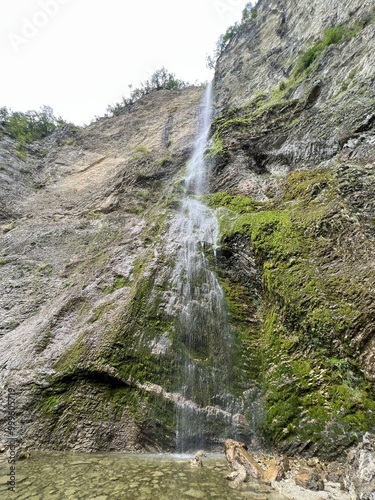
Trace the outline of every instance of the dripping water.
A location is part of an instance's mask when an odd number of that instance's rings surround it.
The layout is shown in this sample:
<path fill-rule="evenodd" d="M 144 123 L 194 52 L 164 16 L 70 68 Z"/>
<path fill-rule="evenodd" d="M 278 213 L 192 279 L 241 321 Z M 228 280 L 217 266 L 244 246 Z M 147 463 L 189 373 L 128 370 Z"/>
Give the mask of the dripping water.
<path fill-rule="evenodd" d="M 215 212 L 201 202 L 199 196 L 206 192 L 209 180 L 209 174 L 204 155 L 207 148 L 212 115 L 212 89 L 210 84 L 207 88 L 201 105 L 198 131 L 191 159 L 188 163 L 180 211 L 172 222 L 170 230 L 170 238 L 178 243 L 175 268 L 171 280 L 174 300 L 170 310 L 175 315 L 175 331 L 180 347 L 180 368 L 182 372 L 182 385 L 179 389 L 182 401 L 177 407 L 177 432 L 176 447 L 178 452 L 184 452 L 199 448 L 214 448 L 221 445 L 225 437 L 234 437 L 232 430 L 233 415 L 242 411 L 241 402 L 231 394 L 232 372 L 232 353 L 233 335 L 229 324 L 224 293 L 212 268 L 218 243 L 219 231 L 218 222 Z"/>

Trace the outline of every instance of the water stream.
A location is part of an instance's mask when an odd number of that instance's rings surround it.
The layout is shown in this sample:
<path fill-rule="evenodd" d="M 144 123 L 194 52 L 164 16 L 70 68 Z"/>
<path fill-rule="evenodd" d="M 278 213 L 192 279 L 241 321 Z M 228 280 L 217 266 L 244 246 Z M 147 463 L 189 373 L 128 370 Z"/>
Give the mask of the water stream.
<path fill-rule="evenodd" d="M 199 196 L 205 193 L 208 187 L 209 173 L 204 157 L 207 146 L 212 116 L 211 85 L 208 85 L 199 113 L 200 119 L 195 145 L 183 183 L 184 189 L 181 204 L 181 209 L 172 222 L 169 237 L 178 243 L 176 254 L 176 265 L 170 280 L 174 298 L 173 310 L 178 311 L 175 322 L 176 333 L 181 343 L 181 365 L 183 384 L 179 391 L 187 403 L 178 405 L 177 424 L 177 451 L 182 452 L 202 448 L 222 447 L 222 443 L 225 437 L 236 437 L 233 427 L 233 415 L 242 411 L 242 401 L 231 394 L 232 351 L 233 337 L 229 323 L 224 293 L 213 270 L 219 234 L 218 222 L 214 211 L 207 207 L 199 200 Z"/>

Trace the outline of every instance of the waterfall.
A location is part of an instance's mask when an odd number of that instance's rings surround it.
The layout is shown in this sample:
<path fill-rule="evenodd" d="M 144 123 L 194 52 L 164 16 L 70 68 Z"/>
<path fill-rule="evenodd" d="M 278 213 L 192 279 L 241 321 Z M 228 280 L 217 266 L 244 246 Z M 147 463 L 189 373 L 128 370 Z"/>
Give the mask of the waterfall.
<path fill-rule="evenodd" d="M 218 221 L 215 212 L 203 204 L 198 198 L 208 188 L 209 174 L 204 156 L 207 146 L 212 116 L 211 83 L 207 88 L 200 108 L 198 131 L 193 152 L 187 168 L 180 211 L 171 223 L 169 238 L 177 244 L 175 251 L 175 266 L 170 281 L 173 298 L 170 304 L 170 313 L 175 317 L 175 332 L 180 348 L 181 374 L 182 386 L 178 388 L 182 401 L 177 407 L 177 451 L 182 452 L 204 447 L 208 448 L 217 445 L 230 433 L 234 438 L 232 426 L 233 414 L 242 411 L 242 402 L 231 394 L 232 370 L 232 345 L 234 340 L 229 323 L 224 293 L 213 270 L 219 234 Z"/>

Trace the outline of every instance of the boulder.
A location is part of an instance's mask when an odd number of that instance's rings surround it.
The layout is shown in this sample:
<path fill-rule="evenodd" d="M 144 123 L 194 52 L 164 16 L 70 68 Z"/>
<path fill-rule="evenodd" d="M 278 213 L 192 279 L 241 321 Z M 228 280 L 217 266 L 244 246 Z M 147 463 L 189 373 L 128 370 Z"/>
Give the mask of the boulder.
<path fill-rule="evenodd" d="M 190 465 L 193 467 L 203 467 L 203 457 L 205 457 L 207 456 L 205 452 L 202 450 L 198 452 L 194 458 L 190 460 Z"/>
<path fill-rule="evenodd" d="M 224 444 L 225 448 L 225 452 L 226 458 L 228 463 L 234 471 L 240 470 L 245 466 L 247 478 L 254 478 L 259 479 L 263 477 L 263 471 L 262 469 L 254 457 L 248 452 L 245 444 L 231 439 L 227 439 Z"/>

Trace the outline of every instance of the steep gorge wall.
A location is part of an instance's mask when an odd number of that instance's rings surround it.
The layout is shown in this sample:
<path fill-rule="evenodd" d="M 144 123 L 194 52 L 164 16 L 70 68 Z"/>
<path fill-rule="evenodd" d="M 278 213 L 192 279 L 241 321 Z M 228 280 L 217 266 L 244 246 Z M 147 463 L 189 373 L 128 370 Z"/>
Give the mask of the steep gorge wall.
<path fill-rule="evenodd" d="M 334 456 L 358 440 L 366 430 L 375 428 L 374 370 L 373 221 L 375 139 L 374 134 L 374 51 L 375 29 L 372 2 L 301 2 L 264 0 L 258 3 L 256 19 L 244 25 L 219 59 L 214 80 L 216 116 L 212 128 L 210 158 L 212 194 L 205 196 L 206 203 L 217 210 L 221 231 L 221 247 L 212 263 L 222 284 L 237 345 L 233 362 L 238 394 L 247 398 L 247 415 L 237 415 L 239 437 L 244 428 L 255 438 L 289 451 Z M 180 91 L 160 91 L 147 95 L 118 117 L 103 119 L 84 129 L 67 127 L 28 149 L 26 158 L 16 157 L 11 139 L 1 137 L 1 245 L 0 268 L 2 277 L 0 358 L 2 396 L 10 386 L 17 389 L 17 421 L 21 435 L 37 448 L 91 450 L 139 450 L 174 449 L 177 404 L 185 404 L 176 390 L 181 386 L 178 352 L 168 285 L 176 242 L 169 241 L 169 225 L 180 205 L 183 173 L 191 151 L 203 89 L 191 88 Z M 324 28 L 347 25 L 348 35 L 324 48 L 312 63 L 297 75 L 295 69 L 300 57 L 324 37 Z M 4 399 L 1 420 L 7 419 Z"/>
<path fill-rule="evenodd" d="M 243 262 L 254 262 L 262 284 L 254 295 L 254 282 L 249 278 L 248 265 L 237 266 L 235 283 L 227 287 L 227 296 L 252 310 L 252 338 L 257 337 L 261 346 L 265 420 L 259 422 L 259 428 L 265 437 L 290 452 L 303 451 L 332 457 L 356 441 L 366 429 L 375 429 L 374 380 L 374 225 L 374 106 L 375 34 L 373 2 L 273 2 L 259 1 L 252 20 L 245 23 L 218 60 L 214 81 L 217 113 L 212 132 L 213 190 L 218 192 L 209 198 L 210 205 L 221 209 L 223 243 L 227 259 L 241 254 Z"/>
<path fill-rule="evenodd" d="M 159 91 L 139 101 L 118 117 L 101 120 L 84 129 L 65 127 L 46 140 L 31 145 L 24 159 L 14 153 L 14 143 L 6 137 L 2 137 L 1 194 L 3 207 L 1 225 L 1 321 L 2 333 L 0 351 L 2 408 L 1 421 L 6 422 L 6 388 L 17 388 L 17 427 L 23 440 L 30 439 L 32 445 L 39 448 L 93 450 L 104 449 L 153 449 L 173 443 L 173 403 L 157 393 L 173 375 L 173 355 L 160 359 L 155 347 L 162 333 L 152 296 L 153 283 L 165 264 L 157 258 L 157 249 L 165 220 L 178 208 L 178 183 L 191 151 L 203 88 L 190 88 L 183 91 Z M 161 415 L 160 423 L 151 408 L 154 399 Z M 145 382 L 159 385 L 142 387 Z"/>

